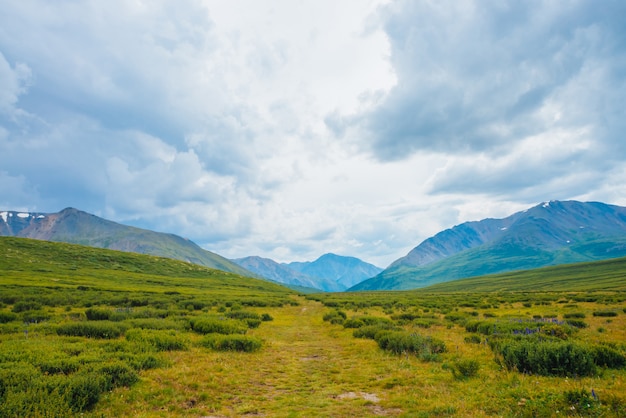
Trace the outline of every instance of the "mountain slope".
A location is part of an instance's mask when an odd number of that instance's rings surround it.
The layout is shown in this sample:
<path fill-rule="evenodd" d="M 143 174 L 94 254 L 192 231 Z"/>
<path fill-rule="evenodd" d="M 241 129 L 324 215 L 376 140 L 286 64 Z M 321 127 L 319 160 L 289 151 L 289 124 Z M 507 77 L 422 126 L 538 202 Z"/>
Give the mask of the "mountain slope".
<path fill-rule="evenodd" d="M 262 277 L 291 286 L 303 286 L 332 292 L 344 290 L 381 272 L 381 268 L 366 263 L 357 258 L 341 256 L 328 253 L 311 262 L 278 263 L 270 259 L 253 256 L 232 260 L 240 265 Z"/>
<path fill-rule="evenodd" d="M 286 302 L 293 291 L 279 284 L 172 259 L 59 242 L 3 236 L 0 239 L 0 268 L 4 289 L 10 291 L 14 288 L 45 288 L 51 291 L 68 290 L 82 304 L 91 292 L 99 303 L 104 303 L 103 295 L 108 292 L 125 292 L 139 306 L 144 306 L 145 297 L 161 301 L 159 295 L 169 295 L 184 306 L 186 300 L 201 299 L 206 303 L 242 298 L 246 300 L 255 299 L 269 303 L 280 300 Z M 76 295 L 76 291 L 85 295 Z M 116 299 L 120 300 L 119 293 Z"/>
<path fill-rule="evenodd" d="M 515 271 L 490 275 L 457 280 L 441 283 L 421 289 L 426 292 L 465 292 L 469 293 L 478 292 L 534 292 L 557 291 L 597 291 L 601 290 L 620 291 L 626 291 L 626 257 L 620 257 L 606 260 L 551 266 L 528 270 Z"/>
<path fill-rule="evenodd" d="M 313 262 L 295 262 L 286 264 L 291 268 L 312 277 L 329 280 L 336 283 L 340 286 L 340 290 L 344 290 L 376 275 L 382 271 L 382 269 L 373 265 L 354 257 L 347 257 L 329 253 L 323 255 Z"/>
<path fill-rule="evenodd" d="M 355 286 L 349 290 L 410 289 L 467 277 L 546 266 L 619 257 L 626 255 L 626 208 L 595 202 L 585 203 L 573 201 L 562 202 L 554 201 L 541 204 L 503 219 L 486 219 L 482 221 L 465 223 L 441 232 L 426 240 L 377 276 Z"/>
<path fill-rule="evenodd" d="M 339 286 L 334 282 L 329 280 L 312 277 L 290 268 L 287 265 L 278 263 L 270 259 L 256 256 L 242 258 L 231 260 L 242 267 L 264 278 L 280 283 L 291 286 L 298 286 L 328 291 L 337 291 L 346 289 Z"/>
<path fill-rule="evenodd" d="M 227 259 L 216 254 L 203 249 L 193 242 L 173 234 L 161 233 L 119 224 L 73 208 L 67 208 L 57 213 L 24 213 L 9 211 L 0 212 L 0 236 L 12 236 L 78 244 L 94 247 L 159 256 L 184 261 L 246 276 L 255 275 Z"/>

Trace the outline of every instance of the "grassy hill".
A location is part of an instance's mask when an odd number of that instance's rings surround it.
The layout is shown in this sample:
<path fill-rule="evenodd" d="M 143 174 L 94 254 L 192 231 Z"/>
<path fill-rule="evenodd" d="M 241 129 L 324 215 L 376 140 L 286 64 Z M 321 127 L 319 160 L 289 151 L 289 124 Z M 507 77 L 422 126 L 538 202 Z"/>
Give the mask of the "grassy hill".
<path fill-rule="evenodd" d="M 165 257 L 180 260 L 246 276 L 257 277 L 256 275 L 225 258 L 202 248 L 192 241 L 173 234 L 158 232 L 125 225 L 110 221 L 73 208 L 67 208 L 57 213 L 31 213 L 3 212 L 4 216 L 0 218 L 0 236 L 11 236 L 69 243 L 129 252 Z"/>
<path fill-rule="evenodd" d="M 373 278 L 361 283 L 348 290 L 360 291 L 383 290 L 405 290 L 425 287 L 448 281 L 500 273 L 502 271 L 528 270 L 545 266 L 599 260 L 615 257 L 623 257 L 626 250 L 626 238 L 621 237 L 608 240 L 601 239 L 584 241 L 561 249 L 548 251 L 543 249 L 517 245 L 483 246 L 465 251 L 421 267 L 414 267 L 401 265 L 385 271 Z"/>
<path fill-rule="evenodd" d="M 626 258 L 613 259 L 591 262 L 568 264 L 546 267 L 530 270 L 517 271 L 471 278 L 437 284 L 421 290 L 429 292 L 498 292 L 505 291 L 509 292 L 524 291 L 550 292 L 565 291 L 599 291 L 603 290 L 618 291 L 626 291 Z"/>
<path fill-rule="evenodd" d="M 194 264 L 162 257 L 89 247 L 80 245 L 10 237 L 0 237 L 0 268 L 3 286 L 40 287 L 44 285 L 50 293 L 58 293 L 60 297 L 72 295 L 81 299 L 94 292 L 139 292 L 143 295 L 150 294 L 178 294 L 180 298 L 212 300 L 245 296 L 254 299 L 274 298 L 283 299 L 294 292 L 285 287 L 269 282 Z M 137 299 L 139 294 L 133 294 Z"/>

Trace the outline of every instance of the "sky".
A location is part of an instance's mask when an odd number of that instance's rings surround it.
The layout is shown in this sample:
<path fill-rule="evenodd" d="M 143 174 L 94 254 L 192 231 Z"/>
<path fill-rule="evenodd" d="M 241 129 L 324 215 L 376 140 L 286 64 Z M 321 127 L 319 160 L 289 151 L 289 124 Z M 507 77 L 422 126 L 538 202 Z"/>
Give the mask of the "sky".
<path fill-rule="evenodd" d="M 74 207 L 117 222 L 184 236 L 228 259 L 256 255 L 282 262 L 313 260 L 328 252 L 355 257 L 384 268 L 430 236 L 458 224 L 490 217 L 501 218 L 548 200 L 600 201 L 626 207 L 626 2 L 619 0 L 506 1 L 424 0 L 149 0 L 0 0 L 0 209 L 45 212 Z"/>

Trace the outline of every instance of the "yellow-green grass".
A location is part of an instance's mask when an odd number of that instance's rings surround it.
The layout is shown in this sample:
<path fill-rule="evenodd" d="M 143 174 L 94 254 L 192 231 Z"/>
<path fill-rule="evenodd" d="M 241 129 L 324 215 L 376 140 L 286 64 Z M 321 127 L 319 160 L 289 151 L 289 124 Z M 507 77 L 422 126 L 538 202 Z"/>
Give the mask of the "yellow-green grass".
<path fill-rule="evenodd" d="M 589 290 L 594 291 L 603 290 L 626 291 L 626 257 L 607 260 L 560 265 L 528 270 L 509 272 L 442 283 L 428 287 L 424 291 L 443 292 L 486 292 L 509 291 L 585 291 Z"/>

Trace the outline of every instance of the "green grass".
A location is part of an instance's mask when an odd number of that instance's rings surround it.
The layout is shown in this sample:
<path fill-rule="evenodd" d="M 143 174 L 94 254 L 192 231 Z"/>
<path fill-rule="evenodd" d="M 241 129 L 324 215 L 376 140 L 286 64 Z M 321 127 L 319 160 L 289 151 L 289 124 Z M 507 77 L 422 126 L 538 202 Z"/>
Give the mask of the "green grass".
<path fill-rule="evenodd" d="M 514 285 L 494 291 L 455 290 L 437 291 L 370 292 L 300 295 L 278 285 L 166 259 L 69 245 L 16 239 L 0 239 L 0 251 L 8 256 L 0 258 L 0 416 L 171 416 L 176 417 L 199 416 L 231 417 L 246 416 L 399 416 L 424 417 L 447 416 L 596 416 L 615 417 L 626 416 L 626 292 L 616 288 L 591 289 L 596 280 L 592 269 L 587 269 L 588 280 L 575 281 L 569 288 L 551 291 L 526 287 L 525 280 L 538 285 L 539 272 L 519 276 Z M 586 328 L 572 327 L 567 321 L 584 321 Z M 610 268 L 602 264 L 599 276 L 609 276 Z"/>
<path fill-rule="evenodd" d="M 439 284 L 428 287 L 425 291 L 444 292 L 487 292 L 510 291 L 573 291 L 626 290 L 626 257 L 608 260 L 562 265 L 492 275 L 453 281 Z"/>

